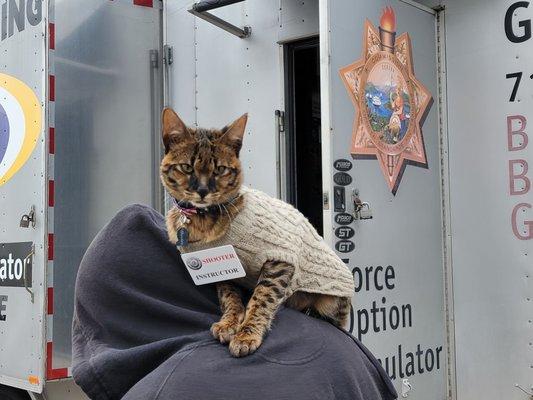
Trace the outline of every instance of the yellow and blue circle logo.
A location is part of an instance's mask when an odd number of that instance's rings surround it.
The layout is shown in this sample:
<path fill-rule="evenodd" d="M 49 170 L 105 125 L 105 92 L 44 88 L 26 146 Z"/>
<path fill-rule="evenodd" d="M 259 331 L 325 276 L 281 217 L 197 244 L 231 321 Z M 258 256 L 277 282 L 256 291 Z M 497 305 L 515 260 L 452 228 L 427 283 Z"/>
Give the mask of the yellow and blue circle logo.
<path fill-rule="evenodd" d="M 21 168 L 29 158 L 35 147 L 42 128 L 42 112 L 40 102 L 31 88 L 21 81 L 11 76 L 0 73 L 0 186 L 9 181 Z"/>

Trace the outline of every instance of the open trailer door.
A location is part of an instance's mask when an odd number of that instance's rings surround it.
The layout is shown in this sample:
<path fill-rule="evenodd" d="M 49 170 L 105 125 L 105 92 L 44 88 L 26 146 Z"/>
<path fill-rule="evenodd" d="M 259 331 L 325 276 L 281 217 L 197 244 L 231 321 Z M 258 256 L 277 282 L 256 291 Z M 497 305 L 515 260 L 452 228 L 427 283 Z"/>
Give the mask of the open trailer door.
<path fill-rule="evenodd" d="M 433 11 L 406 1 L 344 1 L 322 0 L 320 6 L 320 21 L 322 74 L 322 129 L 324 147 L 324 179 L 326 207 L 324 219 L 331 221 L 329 227 L 330 241 L 353 272 L 356 286 L 351 330 L 379 359 L 400 393 L 412 399 L 443 399 L 446 394 L 446 344 L 443 257 L 443 232 L 441 200 L 441 154 L 438 118 L 437 17 Z"/>
<path fill-rule="evenodd" d="M 46 244 L 45 207 L 46 189 L 42 177 L 46 175 L 45 166 L 45 129 L 47 122 L 45 110 L 47 89 L 46 76 L 46 58 L 45 3 L 40 1 L 17 2 L 9 1 L 2 4 L 0 51 L 2 55 L 0 78 L 0 383 L 34 391 L 42 390 L 44 378 L 44 352 L 45 267 Z"/>
<path fill-rule="evenodd" d="M 149 0 L 68 0 L 53 2 L 50 11 L 54 18 L 55 39 L 49 62 L 49 69 L 55 80 L 54 102 L 50 102 L 50 119 L 53 117 L 54 153 L 49 165 L 49 179 L 53 180 L 54 196 L 48 203 L 48 229 L 53 238 L 49 251 L 47 330 L 47 380 L 56 380 L 70 376 L 72 350 L 71 332 L 74 304 L 74 287 L 79 264 L 87 248 L 95 236 L 118 211 L 129 204 L 136 203 L 149 205 L 160 212 L 163 208 L 162 189 L 158 173 L 162 153 L 159 124 L 161 112 L 161 99 L 160 2 Z"/>

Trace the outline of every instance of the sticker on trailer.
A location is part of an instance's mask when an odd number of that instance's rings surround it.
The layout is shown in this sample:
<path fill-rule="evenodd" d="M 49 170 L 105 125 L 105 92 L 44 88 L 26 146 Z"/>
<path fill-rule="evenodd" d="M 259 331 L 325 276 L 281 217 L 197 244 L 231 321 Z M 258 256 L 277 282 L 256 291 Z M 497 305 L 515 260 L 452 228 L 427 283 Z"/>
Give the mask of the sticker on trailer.
<path fill-rule="evenodd" d="M 334 168 L 339 171 L 344 172 L 350 171 L 353 165 L 351 161 L 344 159 L 339 159 L 334 162 Z"/>
<path fill-rule="evenodd" d="M 0 243 L 0 287 L 32 287 L 32 266 L 33 246 L 33 242 L 23 242 L 19 243 Z"/>
<path fill-rule="evenodd" d="M 411 43 L 408 33 L 403 33 L 396 38 L 396 19 L 393 7 L 386 7 L 382 14 L 378 31 L 369 20 L 365 21 L 362 58 L 340 70 L 340 74 L 357 112 L 352 134 L 351 152 L 353 157 L 370 155 L 377 157 L 390 190 L 395 195 L 407 160 L 427 167 L 427 162 L 421 128 L 432 101 L 432 95 L 417 79 L 414 73 Z"/>
<path fill-rule="evenodd" d="M 41 104 L 33 90 L 23 82 L 11 76 L 4 74 L 0 74 L 0 187 L 7 182 L 19 171 L 29 158 L 37 143 L 38 137 L 41 131 Z"/>
<path fill-rule="evenodd" d="M 343 225 L 347 225 L 351 224 L 354 220 L 354 218 L 351 214 L 347 213 L 338 213 L 340 214 L 336 214 L 334 219 L 336 224 Z"/>

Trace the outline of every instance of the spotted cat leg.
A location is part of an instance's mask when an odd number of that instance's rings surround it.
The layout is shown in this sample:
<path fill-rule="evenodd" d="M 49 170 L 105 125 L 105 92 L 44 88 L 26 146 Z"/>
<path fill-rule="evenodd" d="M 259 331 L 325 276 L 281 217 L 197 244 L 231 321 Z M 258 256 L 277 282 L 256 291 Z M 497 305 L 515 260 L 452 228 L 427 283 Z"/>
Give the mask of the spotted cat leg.
<path fill-rule="evenodd" d="M 331 322 L 335 325 L 343 328 L 347 323 L 350 312 L 351 303 L 351 299 L 345 297 L 341 297 L 326 295 L 317 295 L 313 304 L 312 307 L 317 313 Z"/>
<path fill-rule="evenodd" d="M 287 289 L 289 286 L 294 273 L 294 266 L 284 262 L 278 262 L 270 261 L 264 264 L 253 294 L 247 306 L 245 318 L 238 332 L 231 341 L 229 347 L 231 354 L 236 357 L 242 357 L 252 353 L 261 345 L 264 336 L 270 327 L 277 310 L 282 303 L 286 298 Z"/>
<path fill-rule="evenodd" d="M 229 343 L 230 341 L 237 332 L 240 324 L 244 320 L 245 310 L 240 291 L 234 284 L 227 282 L 220 282 L 216 284 L 221 311 L 223 315 L 219 321 L 211 326 L 211 332 L 215 339 L 219 340 L 222 343 Z"/>

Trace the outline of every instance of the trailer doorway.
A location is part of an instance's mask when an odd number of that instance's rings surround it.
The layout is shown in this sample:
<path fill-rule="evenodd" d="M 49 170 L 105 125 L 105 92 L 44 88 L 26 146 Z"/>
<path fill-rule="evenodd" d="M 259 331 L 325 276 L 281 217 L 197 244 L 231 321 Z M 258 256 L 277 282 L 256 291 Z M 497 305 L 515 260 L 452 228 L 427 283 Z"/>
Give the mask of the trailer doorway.
<path fill-rule="evenodd" d="M 286 126 L 287 130 L 286 141 L 287 156 L 286 171 L 286 186 L 287 200 L 301 211 L 309 220 L 319 233 L 323 235 L 322 176 L 321 143 L 321 119 L 319 37 L 315 37 L 286 43 L 284 47 L 285 61 L 285 72 Z"/>

